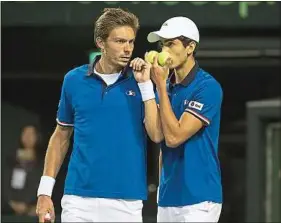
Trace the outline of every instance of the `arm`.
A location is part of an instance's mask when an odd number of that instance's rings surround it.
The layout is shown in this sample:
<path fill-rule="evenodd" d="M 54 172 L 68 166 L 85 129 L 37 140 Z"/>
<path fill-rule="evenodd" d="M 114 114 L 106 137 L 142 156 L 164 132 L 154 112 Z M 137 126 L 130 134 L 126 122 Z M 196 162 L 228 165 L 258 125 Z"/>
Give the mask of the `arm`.
<path fill-rule="evenodd" d="M 53 188 L 55 183 L 55 179 L 58 173 L 66 154 L 68 150 L 71 135 L 72 135 L 74 123 L 74 113 L 71 101 L 71 95 L 69 91 L 72 87 L 68 85 L 71 83 L 69 77 L 71 77 L 70 75 L 66 75 L 63 84 L 61 93 L 60 102 L 58 107 L 57 118 L 57 126 L 49 141 L 49 143 L 45 158 L 45 161 L 43 175 L 41 178 L 37 194 L 38 198 L 36 212 L 39 217 L 39 222 L 44 222 L 45 217 L 51 218 L 52 221 L 54 221 L 55 217 L 54 205 L 51 199 Z"/>
<path fill-rule="evenodd" d="M 156 103 L 155 99 L 151 99 L 144 102 L 145 108 L 145 127 L 148 134 L 151 140 L 156 143 L 160 143 L 164 138 L 164 136 L 162 132 L 162 128 L 161 124 L 160 113 Z"/>
<path fill-rule="evenodd" d="M 172 109 L 167 92 L 166 87 L 163 83 L 158 89 L 160 102 L 160 115 L 162 123 L 163 132 L 165 137 L 165 141 L 167 146 L 173 148 L 177 147 L 192 136 L 203 127 L 203 122 L 191 114 L 185 112 L 178 121 Z"/>
<path fill-rule="evenodd" d="M 43 174 L 44 176 L 48 176 L 54 178 L 56 178 L 63 161 L 68 150 L 70 138 L 72 134 L 73 130 L 74 116 L 74 112 L 72 107 L 70 90 L 72 85 L 69 85 L 71 82 L 67 74 L 64 79 L 62 87 L 60 100 L 57 113 L 57 124 L 56 128 L 49 141 L 47 152 L 45 158 L 45 162 Z"/>
<path fill-rule="evenodd" d="M 45 195 L 51 197 L 53 188 L 55 183 L 55 179 L 58 173 L 66 154 L 68 150 L 70 138 L 74 128 L 58 125 L 57 126 L 49 141 L 49 143 L 45 158 L 45 161 L 43 175 L 40 182 L 37 194 L 38 196 L 43 195 Z"/>
<path fill-rule="evenodd" d="M 38 199 L 37 203 L 36 212 L 39 217 L 39 222 L 44 222 L 47 213 L 49 213 L 52 221 L 54 221 L 55 215 L 54 206 L 51 199 L 54 183 L 55 185 L 55 179 L 58 173 L 66 154 L 68 150 L 70 138 L 73 131 L 73 127 L 65 127 L 58 125 L 57 126 L 49 141 L 47 152 L 45 158 L 45 163 L 44 168 L 43 175 L 40 182 L 37 194 L 38 195 Z"/>
<path fill-rule="evenodd" d="M 164 136 L 166 145 L 172 148 L 176 147 L 196 133 L 202 126 L 202 122 L 196 118 L 189 114 L 184 114 L 179 121 L 173 111 L 171 105 L 168 95 L 166 85 L 166 81 L 169 75 L 169 69 L 167 65 L 161 68 L 158 64 L 158 56 L 155 56 L 153 64 L 151 68 L 151 78 L 156 85 L 158 93 L 159 99 L 159 106 L 162 129 Z"/>
<path fill-rule="evenodd" d="M 168 66 L 160 67 L 157 63 L 157 55 L 154 59 L 154 63 L 151 70 L 151 77 L 155 84 L 156 84 L 159 96 L 160 106 L 160 113 L 162 128 L 165 139 L 166 144 L 168 147 L 175 148 L 187 140 L 191 137 L 197 132 L 205 125 L 209 125 L 214 115 L 220 111 L 222 100 L 222 91 L 221 87 L 215 80 L 211 80 L 207 82 L 202 83 L 198 88 L 195 93 L 192 100 L 194 100 L 187 105 L 185 110 L 179 120 L 178 120 L 173 111 L 171 105 L 167 92 L 166 85 L 165 74 L 168 73 Z M 194 105 L 195 102 L 197 106 Z"/>
<path fill-rule="evenodd" d="M 135 58 L 130 64 L 133 70 L 134 76 L 138 84 L 144 104 L 145 108 L 145 115 L 144 119 L 146 131 L 150 138 L 153 142 L 158 143 L 162 141 L 164 137 L 162 131 L 160 117 L 159 110 L 156 103 L 155 98 L 154 90 L 152 81 L 150 79 L 150 74 L 151 64 L 144 61 L 143 59 L 139 58 Z"/>
<path fill-rule="evenodd" d="M 70 138 L 74 129 L 71 127 L 66 127 L 58 125 L 57 126 L 49 141 L 49 143 L 47 151 L 45 158 L 45 162 L 43 174 L 45 176 L 49 176 L 55 179 L 57 175 L 65 157 L 68 150 Z"/>

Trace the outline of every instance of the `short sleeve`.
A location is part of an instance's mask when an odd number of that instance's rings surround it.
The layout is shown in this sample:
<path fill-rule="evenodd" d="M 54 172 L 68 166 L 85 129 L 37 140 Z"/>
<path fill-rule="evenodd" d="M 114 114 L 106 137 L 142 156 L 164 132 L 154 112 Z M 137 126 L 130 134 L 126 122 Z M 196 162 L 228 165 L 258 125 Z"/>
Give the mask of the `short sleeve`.
<path fill-rule="evenodd" d="M 185 112 L 191 113 L 192 114 L 202 121 L 205 125 L 209 125 L 216 114 L 220 112 L 223 96 L 223 92 L 221 87 L 219 83 L 215 81 L 213 81 L 206 84 L 200 88 L 199 89 L 190 100 L 188 100 L 185 106 Z"/>
<path fill-rule="evenodd" d="M 60 101 L 59 102 L 57 114 L 57 122 L 59 125 L 66 126 L 73 126 L 74 124 L 74 114 L 71 102 L 69 93 L 68 81 L 66 77 L 65 76 L 63 83 L 61 91 Z"/>

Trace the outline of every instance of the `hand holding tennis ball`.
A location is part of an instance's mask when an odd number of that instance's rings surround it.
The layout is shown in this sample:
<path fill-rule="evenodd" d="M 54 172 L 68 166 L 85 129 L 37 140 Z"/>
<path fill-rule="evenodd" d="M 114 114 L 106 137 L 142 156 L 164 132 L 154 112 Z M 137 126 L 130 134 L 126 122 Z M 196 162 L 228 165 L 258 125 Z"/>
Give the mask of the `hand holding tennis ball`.
<path fill-rule="evenodd" d="M 168 52 L 164 52 L 158 53 L 159 52 L 152 50 L 154 51 L 151 51 L 145 54 L 145 61 L 150 63 L 153 64 L 154 60 L 154 59 L 158 54 L 158 61 L 157 61 L 160 66 L 165 66 L 169 61 L 170 57 Z"/>
<path fill-rule="evenodd" d="M 169 63 L 170 57 L 170 56 L 168 52 L 162 52 L 158 54 L 158 64 L 163 67 L 164 66 Z"/>
<path fill-rule="evenodd" d="M 154 59 L 152 66 L 151 65 L 150 76 L 151 80 L 153 81 L 157 88 L 158 89 L 162 89 L 166 88 L 166 81 L 169 75 L 169 66 L 166 66 L 170 64 L 171 59 L 169 53 L 165 52 L 162 52 L 155 56 Z"/>

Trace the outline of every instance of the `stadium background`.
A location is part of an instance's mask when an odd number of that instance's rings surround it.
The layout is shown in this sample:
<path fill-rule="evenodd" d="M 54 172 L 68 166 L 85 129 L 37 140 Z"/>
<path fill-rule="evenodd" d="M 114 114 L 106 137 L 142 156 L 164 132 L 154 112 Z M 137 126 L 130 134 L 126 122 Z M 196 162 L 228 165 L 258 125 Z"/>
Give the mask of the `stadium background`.
<path fill-rule="evenodd" d="M 136 39 L 134 55 L 141 56 L 150 49 L 156 49 L 156 45 L 147 43 L 146 37 L 149 32 L 159 28 L 162 23 L 170 17 L 181 15 L 191 17 L 199 27 L 201 38 L 197 59 L 202 67 L 211 73 L 222 85 L 224 92 L 220 144 L 220 153 L 224 190 L 224 206 L 220 222 L 267 221 L 280 221 L 281 195 L 280 110 L 280 3 L 276 2 L 1 2 L 2 76 L 2 103 L 1 107 L 2 117 L 2 143 L 1 147 L 2 157 L 2 178 L 6 174 L 7 156 L 14 153 L 18 147 L 18 141 L 22 127 L 34 123 L 39 125 L 43 138 L 43 148 L 40 152 L 42 162 L 49 138 L 56 124 L 55 119 L 63 76 L 70 69 L 89 62 L 90 53 L 95 52 L 92 33 L 94 20 L 104 7 L 118 7 L 127 8 L 140 17 L 141 28 Z M 157 160 L 158 146 L 148 141 L 148 180 L 150 185 L 157 185 Z M 65 174 L 67 170 L 68 156 L 59 174 L 53 195 L 58 220 L 61 211 L 60 202 Z M 149 199 L 144 206 L 144 216 L 146 221 L 155 221 L 156 209 L 156 194 L 152 186 Z M 2 221 L 24 221 L 17 216 L 2 216 Z M 1 200 L 5 199 L 5 187 L 2 187 Z M 275 169 L 270 169 L 272 162 Z"/>

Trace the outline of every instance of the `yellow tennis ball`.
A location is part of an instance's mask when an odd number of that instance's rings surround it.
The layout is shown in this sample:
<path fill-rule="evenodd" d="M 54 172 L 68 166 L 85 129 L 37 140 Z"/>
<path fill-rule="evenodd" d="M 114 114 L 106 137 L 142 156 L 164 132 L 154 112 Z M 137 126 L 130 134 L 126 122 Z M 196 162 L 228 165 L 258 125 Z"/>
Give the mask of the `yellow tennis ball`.
<path fill-rule="evenodd" d="M 168 52 L 162 52 L 158 54 L 158 63 L 160 66 L 164 66 L 169 58 L 170 56 Z"/>
<path fill-rule="evenodd" d="M 145 56 L 145 61 L 151 63 L 152 64 L 154 60 L 155 56 L 159 53 L 156 51 L 152 51 L 148 52 Z"/>

